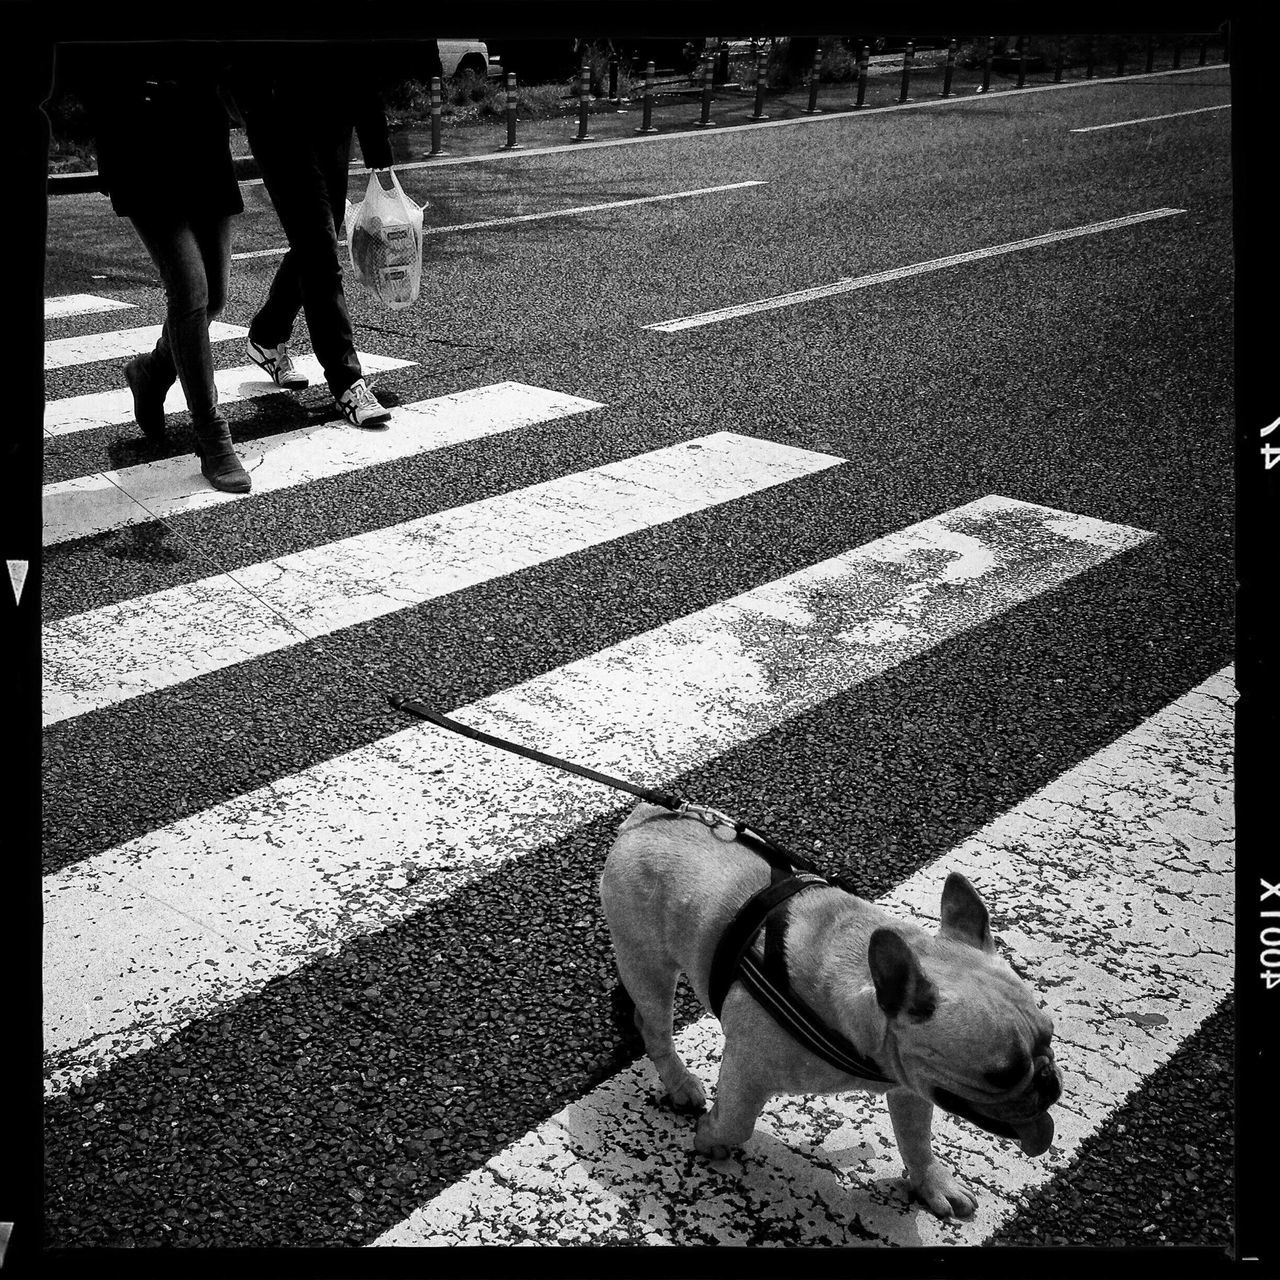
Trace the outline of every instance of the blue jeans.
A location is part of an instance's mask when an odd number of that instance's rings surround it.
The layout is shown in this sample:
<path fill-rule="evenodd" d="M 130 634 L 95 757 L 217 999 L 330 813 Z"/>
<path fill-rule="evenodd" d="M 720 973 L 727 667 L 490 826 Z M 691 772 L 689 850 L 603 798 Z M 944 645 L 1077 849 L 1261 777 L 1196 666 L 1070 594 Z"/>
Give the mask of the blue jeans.
<path fill-rule="evenodd" d="M 230 266 L 230 216 L 180 221 L 154 221 L 138 215 L 130 219 L 159 271 L 166 294 L 166 318 L 156 348 L 141 360 L 144 376 L 156 392 L 162 396 L 177 379 L 180 383 L 197 432 L 223 422 L 218 408 L 208 324 L 222 312 L 227 296 Z"/>
<path fill-rule="evenodd" d="M 268 99 L 251 107 L 241 103 L 247 137 L 289 246 L 275 274 L 265 302 L 250 324 L 250 339 L 269 348 L 289 340 L 300 310 L 305 317 L 312 346 L 333 396 L 338 397 L 362 376 L 344 293 L 337 229 L 344 217 L 353 123 L 301 104 Z"/>

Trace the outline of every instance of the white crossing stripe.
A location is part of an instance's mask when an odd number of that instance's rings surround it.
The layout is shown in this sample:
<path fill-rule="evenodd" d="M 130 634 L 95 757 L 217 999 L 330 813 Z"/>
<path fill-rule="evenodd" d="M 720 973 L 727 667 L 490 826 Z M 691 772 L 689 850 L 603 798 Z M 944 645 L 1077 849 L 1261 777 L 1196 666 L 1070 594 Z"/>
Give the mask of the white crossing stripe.
<path fill-rule="evenodd" d="M 1231 109 L 1230 103 L 1127 120 L 1092 126 L 1071 128 L 1068 132 L 1079 133 L 1105 130 L 1133 125 L 1160 121 L 1209 112 Z"/>
<path fill-rule="evenodd" d="M 109 331 L 48 341 L 45 345 L 44 369 L 49 370 L 98 361 L 124 358 L 154 350 L 163 325 L 154 324 L 135 328 Z M 246 328 L 213 320 L 209 326 L 210 341 L 215 342 L 248 336 Z"/>
<path fill-rule="evenodd" d="M 133 423 L 133 399 L 127 385 L 107 391 L 89 393 L 53 400 L 45 406 L 44 429 L 47 435 L 59 436 L 116 424 Z M 280 388 L 257 366 L 250 364 L 233 368 L 215 370 L 215 385 L 220 405 L 255 397 L 295 394 Z M 358 352 L 357 356 L 365 375 L 412 366 L 415 362 Z M 309 377 L 313 386 L 324 387 L 322 367 L 313 355 L 300 355 L 293 361 L 300 371 Z M 165 413 L 181 413 L 187 407 L 180 385 L 176 383 L 169 389 L 164 406 Z"/>
<path fill-rule="evenodd" d="M 44 546 L 231 502 L 251 501 L 263 494 L 578 413 L 603 407 L 601 403 L 513 382 L 505 382 L 395 407 L 390 431 L 355 430 L 344 423 L 327 423 L 236 444 L 237 452 L 253 481 L 250 494 L 230 494 L 212 489 L 203 478 L 193 454 L 54 483 L 43 488 Z"/>
<path fill-rule="evenodd" d="M 1232 669 L 1228 667 L 1000 817 L 878 900 L 882 907 L 936 930 L 941 883 L 952 869 L 968 875 L 993 911 L 993 930 L 1013 954 L 1054 1019 L 1056 1055 L 1065 1077 L 1053 1145 L 1044 1157 L 1029 1159 L 1013 1145 L 936 1111 L 933 1125 L 935 1153 L 980 1199 L 974 1218 L 944 1223 L 905 1199 L 901 1164 L 884 1103 L 869 1094 L 777 1098 L 766 1107 L 753 1138 L 727 1161 L 712 1163 L 692 1154 L 692 1124 L 649 1100 L 660 1089 L 645 1059 L 561 1111 L 375 1240 L 385 1246 L 608 1244 L 702 1245 L 794 1242 L 809 1246 L 966 1246 L 980 1244 L 1022 1207 L 1025 1193 L 1063 1170 L 1098 1126 L 1206 1017 L 1233 985 Z M 677 1047 L 695 1074 L 713 1087 L 724 1043 L 718 1022 L 708 1015 L 677 1035 Z"/>
<path fill-rule="evenodd" d="M 134 304 L 112 299 L 86 294 L 70 294 L 44 299 L 44 313 L 46 320 L 84 314 L 92 314 L 121 309 L 132 309 Z"/>
<path fill-rule="evenodd" d="M 45 879 L 44 959 L 47 1089 L 54 1094 L 318 957 L 397 921 L 619 805 L 618 793 L 581 778 L 417 722 L 411 727 L 96 855 Z M 670 779 L 953 637 L 1056 587 L 1152 537 L 1147 532 L 991 495 L 704 609 L 451 712 L 467 724 L 634 781 Z"/>
<path fill-rule="evenodd" d="M 1094 234 L 1098 234 L 1180 214 L 1186 210 L 1162 208 L 1141 213 L 1080 226 L 854 278 L 846 277 L 828 284 L 643 326 L 647 330 L 672 333 L 830 297 L 959 265 Z"/>
<path fill-rule="evenodd" d="M 731 433 L 721 432 L 498 496 L 60 620 L 43 629 L 45 725 L 178 683 L 454 592 L 834 466 L 844 459 Z"/>

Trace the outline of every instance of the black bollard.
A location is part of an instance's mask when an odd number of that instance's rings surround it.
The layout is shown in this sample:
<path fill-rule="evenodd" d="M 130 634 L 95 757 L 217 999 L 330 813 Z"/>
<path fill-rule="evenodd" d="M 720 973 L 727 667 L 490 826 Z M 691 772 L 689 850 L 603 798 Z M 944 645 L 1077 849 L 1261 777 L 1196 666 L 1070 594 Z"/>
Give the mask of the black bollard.
<path fill-rule="evenodd" d="M 1145 70 L 1147 74 L 1152 74 L 1154 63 L 1154 37 L 1148 36 L 1146 44 L 1146 57 Z"/>
<path fill-rule="evenodd" d="M 619 91 L 619 59 L 615 54 L 610 61 L 610 98 L 615 114 L 626 114 L 629 103 L 629 99 L 621 97 Z"/>
<path fill-rule="evenodd" d="M 1065 56 L 1065 47 L 1066 41 L 1064 36 L 1059 36 L 1057 43 L 1054 79 L 1055 83 L 1061 83 L 1063 78 L 1063 72 Z"/>
<path fill-rule="evenodd" d="M 863 44 L 857 66 L 857 84 L 856 107 L 861 108 L 864 104 L 866 89 L 869 58 L 869 45 Z"/>
<path fill-rule="evenodd" d="M 1021 88 L 1025 87 L 1026 74 L 1026 63 L 1025 38 L 1022 34 L 1016 37 L 1016 48 L 1018 59 L 1018 72 L 1017 87 Z"/>
<path fill-rule="evenodd" d="M 712 99 L 713 77 L 714 66 L 712 57 L 708 54 L 704 62 L 702 76 L 702 98 L 701 115 L 697 125 L 701 128 L 715 127 L 710 118 L 710 111 Z"/>
<path fill-rule="evenodd" d="M 753 113 L 749 120 L 756 121 L 768 120 L 768 116 L 764 111 L 764 101 L 767 84 L 766 68 L 767 58 L 761 50 L 756 56 L 755 97 Z"/>
<path fill-rule="evenodd" d="M 1182 43 L 1180 38 L 1175 38 L 1173 46 L 1173 69 L 1180 69 L 1181 63 Z"/>
<path fill-rule="evenodd" d="M 822 55 L 820 47 L 815 49 L 810 78 L 808 104 L 804 110 L 804 114 L 814 114 L 818 113 L 817 103 Z"/>
<path fill-rule="evenodd" d="M 1126 51 L 1123 34 L 1120 39 L 1117 56 L 1117 77 L 1123 77 L 1125 73 L 1126 61 Z"/>
<path fill-rule="evenodd" d="M 1095 41 L 1092 35 L 1087 38 L 1086 61 L 1086 78 L 1090 79 L 1094 78 Z"/>
<path fill-rule="evenodd" d="M 1208 37 L 1204 36 L 1201 40 L 1199 48 L 1198 65 L 1204 67 L 1207 62 Z"/>
<path fill-rule="evenodd" d="M 588 118 L 590 91 L 590 68 L 588 62 L 584 60 L 580 66 L 579 81 L 579 124 L 577 136 L 572 139 L 573 142 L 582 142 L 594 140 L 588 133 Z"/>
<path fill-rule="evenodd" d="M 428 158 L 446 154 L 442 148 L 441 131 L 442 99 L 442 84 L 441 77 L 431 77 L 430 88 L 430 114 L 432 143 Z"/>
<path fill-rule="evenodd" d="M 949 42 L 944 74 L 943 87 L 941 96 L 945 98 L 950 96 L 953 74 L 957 51 L 957 41 L 953 39 Z"/>
<path fill-rule="evenodd" d="M 994 46 L 994 36 L 987 36 L 983 61 L 983 72 L 981 85 L 976 92 L 985 93 L 990 91 L 991 68 Z"/>
<path fill-rule="evenodd" d="M 657 128 L 652 124 L 652 115 L 654 96 L 655 63 L 650 60 L 646 65 L 644 76 L 643 116 L 641 126 L 634 131 L 638 134 L 653 134 L 658 132 Z"/>
<path fill-rule="evenodd" d="M 904 58 L 899 103 L 906 103 L 909 99 L 909 90 L 911 70 L 914 58 L 914 45 L 913 41 L 908 41 L 904 54 Z"/>
<path fill-rule="evenodd" d="M 516 112 L 517 86 L 515 73 L 506 71 L 506 105 L 507 141 L 503 149 L 508 150 L 518 149 L 520 145 L 516 140 Z"/>

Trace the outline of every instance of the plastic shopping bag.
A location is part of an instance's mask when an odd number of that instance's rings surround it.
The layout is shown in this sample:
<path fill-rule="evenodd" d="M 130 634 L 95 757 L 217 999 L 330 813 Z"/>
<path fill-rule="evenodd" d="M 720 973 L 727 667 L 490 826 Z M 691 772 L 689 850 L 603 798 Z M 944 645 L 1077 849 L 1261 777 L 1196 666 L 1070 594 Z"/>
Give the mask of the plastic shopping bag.
<path fill-rule="evenodd" d="M 423 209 L 405 194 L 393 169 L 371 171 L 365 199 L 347 205 L 345 221 L 349 256 L 356 279 L 373 292 L 389 309 L 401 309 L 416 301 L 420 290 L 423 243 Z M 389 179 L 390 187 L 384 185 L 383 178 Z"/>

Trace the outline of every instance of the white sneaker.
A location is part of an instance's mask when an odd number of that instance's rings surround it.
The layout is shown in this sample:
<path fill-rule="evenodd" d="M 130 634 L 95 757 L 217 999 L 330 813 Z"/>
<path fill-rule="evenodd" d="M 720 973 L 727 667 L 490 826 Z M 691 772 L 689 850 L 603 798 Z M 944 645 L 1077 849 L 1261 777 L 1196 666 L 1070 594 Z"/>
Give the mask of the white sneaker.
<path fill-rule="evenodd" d="M 335 398 L 335 402 L 346 420 L 352 425 L 360 427 L 374 427 L 383 425 L 390 419 L 391 413 L 376 400 L 363 379 L 359 379 L 343 393 Z"/>
<path fill-rule="evenodd" d="M 275 347 L 263 347 L 247 337 L 246 342 L 246 351 L 251 361 L 270 375 L 277 385 L 289 390 L 300 390 L 309 386 L 309 379 L 296 368 L 288 352 L 286 344 L 282 343 Z"/>

